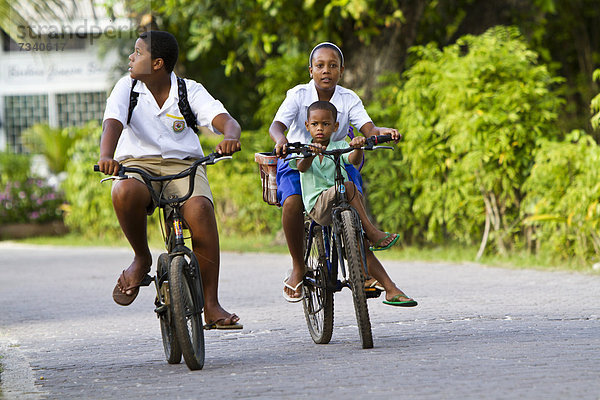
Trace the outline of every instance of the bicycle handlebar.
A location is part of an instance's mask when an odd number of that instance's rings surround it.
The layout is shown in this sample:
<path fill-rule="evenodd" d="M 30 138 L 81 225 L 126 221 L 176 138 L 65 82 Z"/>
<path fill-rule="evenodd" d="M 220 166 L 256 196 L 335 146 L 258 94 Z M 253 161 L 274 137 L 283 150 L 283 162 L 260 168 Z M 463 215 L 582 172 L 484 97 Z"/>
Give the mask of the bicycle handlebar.
<path fill-rule="evenodd" d="M 318 153 L 324 155 L 337 155 L 350 152 L 356 149 L 369 150 L 373 150 L 377 148 L 390 148 L 388 147 L 377 147 L 376 145 L 380 143 L 385 143 L 393 140 L 391 135 L 381 135 L 377 136 L 372 136 L 367 138 L 365 146 L 358 148 L 349 147 L 344 149 L 326 150 Z M 288 154 L 300 154 L 307 158 L 316 153 L 311 150 L 310 144 L 303 144 L 299 142 L 294 142 L 286 144 L 285 153 Z M 276 155 L 274 149 L 271 155 Z"/>
<path fill-rule="evenodd" d="M 164 199 L 157 195 L 150 182 L 161 182 L 170 181 L 187 177 L 195 173 L 199 165 L 212 165 L 220 161 L 227 159 L 231 159 L 232 157 L 213 152 L 197 160 L 189 167 L 177 174 L 161 176 L 154 176 L 141 169 L 133 167 L 127 167 L 121 164 L 118 171 L 117 176 L 120 178 L 127 178 L 126 172 L 139 174 L 146 184 L 152 195 L 160 206 L 182 202 L 188 199 L 193 192 L 194 186 L 194 179 L 189 179 L 189 189 L 187 194 L 182 197 L 180 197 L 169 199 Z M 99 165 L 95 164 L 93 168 L 96 172 L 100 172 Z"/>

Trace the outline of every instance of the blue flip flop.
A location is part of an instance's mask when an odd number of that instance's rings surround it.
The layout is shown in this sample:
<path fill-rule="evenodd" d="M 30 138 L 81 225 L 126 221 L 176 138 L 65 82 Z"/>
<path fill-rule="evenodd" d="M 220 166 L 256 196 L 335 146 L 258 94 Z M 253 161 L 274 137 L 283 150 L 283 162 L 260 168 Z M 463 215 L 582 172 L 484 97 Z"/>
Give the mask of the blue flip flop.
<path fill-rule="evenodd" d="M 378 241 L 375 245 L 368 247 L 372 251 L 381 251 L 389 249 L 392 246 L 397 242 L 399 238 L 399 234 L 394 234 L 396 235 L 392 241 L 385 246 L 379 246 L 379 244 L 383 242 L 393 235 L 393 233 L 385 232 L 386 236 Z"/>

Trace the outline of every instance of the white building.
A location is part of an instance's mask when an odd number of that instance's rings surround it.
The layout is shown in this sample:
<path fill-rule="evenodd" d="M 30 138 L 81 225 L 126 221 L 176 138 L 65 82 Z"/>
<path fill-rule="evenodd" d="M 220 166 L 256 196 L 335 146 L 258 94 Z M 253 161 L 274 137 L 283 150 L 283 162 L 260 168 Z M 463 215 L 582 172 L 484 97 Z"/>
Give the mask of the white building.
<path fill-rule="evenodd" d="M 107 95 L 115 81 L 115 75 L 111 72 L 117 61 L 116 50 L 106 55 L 102 60 L 99 56 L 99 38 L 101 34 L 116 41 L 128 35 L 133 43 L 138 33 L 126 31 L 134 26 L 127 20 L 114 21 L 106 17 L 103 9 L 89 7 L 77 10 L 77 15 L 67 21 L 38 23 L 28 22 L 26 26 L 19 26 L 10 38 L 4 31 L 0 31 L 0 151 L 22 152 L 21 131 L 37 123 L 44 122 L 54 127 L 81 125 L 90 120 L 101 120 Z"/>

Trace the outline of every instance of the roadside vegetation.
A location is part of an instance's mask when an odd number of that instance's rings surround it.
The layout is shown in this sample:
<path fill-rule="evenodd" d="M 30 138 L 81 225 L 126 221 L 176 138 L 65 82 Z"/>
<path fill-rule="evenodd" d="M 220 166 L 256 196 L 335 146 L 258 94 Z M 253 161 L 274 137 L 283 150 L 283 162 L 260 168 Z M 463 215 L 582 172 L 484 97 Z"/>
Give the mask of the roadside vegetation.
<path fill-rule="evenodd" d="M 397 248 L 384 254 L 383 258 L 482 262 L 487 265 L 572 269 L 589 272 L 600 259 L 600 97 L 598 89 L 600 53 L 589 44 L 600 37 L 591 21 L 600 14 L 592 1 L 529 1 L 498 12 L 491 22 L 481 18 L 495 8 L 487 1 L 487 12 L 477 9 L 473 1 L 367 1 L 324 2 L 304 1 L 302 8 L 284 7 L 285 2 L 264 1 L 215 2 L 210 6 L 187 0 L 172 0 L 157 8 L 152 20 L 153 26 L 174 32 L 183 48 L 178 73 L 198 80 L 225 103 L 244 128 L 241 151 L 230 161 L 208 167 L 223 251 L 287 251 L 281 235 L 280 210 L 262 202 L 260 180 L 253 153 L 273 149 L 267 129 L 288 88 L 307 80 L 307 54 L 314 43 L 327 39 L 340 43 L 347 57 L 343 85 L 359 91 L 376 125 L 397 127 L 405 136 L 395 151 L 369 153 L 363 171 L 369 207 L 382 229 L 402 234 Z M 44 155 L 56 181 L 42 192 L 20 188 L 31 187 L 30 156 L 0 155 L 0 225 L 35 217 L 64 220 L 71 233 L 61 238 L 27 239 L 29 243 L 125 246 L 110 200 L 110 183 L 99 184 L 102 176 L 91 169 L 97 158 L 101 127 L 95 121 L 83 127 L 59 129 L 36 125 L 23 135 L 31 152 Z M 151 243 L 160 249 L 159 221 L 154 215 L 149 222 Z M 206 153 L 214 147 L 219 138 L 202 133 L 201 141 Z M 142 21 L 145 1 L 132 0 L 128 5 Z M 574 39 L 553 33 L 583 27 Z M 201 62 L 205 59 L 221 60 L 218 66 Z"/>

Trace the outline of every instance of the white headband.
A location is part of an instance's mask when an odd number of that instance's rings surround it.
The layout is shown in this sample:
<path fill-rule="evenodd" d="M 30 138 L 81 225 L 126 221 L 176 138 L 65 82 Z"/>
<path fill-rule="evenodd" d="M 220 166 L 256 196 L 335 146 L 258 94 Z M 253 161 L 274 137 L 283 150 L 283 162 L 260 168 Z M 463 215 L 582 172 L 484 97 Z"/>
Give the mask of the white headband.
<path fill-rule="evenodd" d="M 341 58 L 341 66 L 344 66 L 344 57 L 342 52 L 338 46 L 333 43 L 329 42 L 324 42 L 320 43 L 314 47 L 310 54 L 309 61 L 309 66 L 312 67 L 312 59 L 315 51 L 323 47 L 332 47 L 337 50 Z"/>

